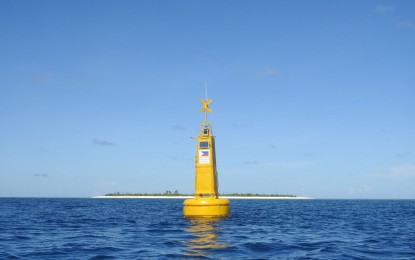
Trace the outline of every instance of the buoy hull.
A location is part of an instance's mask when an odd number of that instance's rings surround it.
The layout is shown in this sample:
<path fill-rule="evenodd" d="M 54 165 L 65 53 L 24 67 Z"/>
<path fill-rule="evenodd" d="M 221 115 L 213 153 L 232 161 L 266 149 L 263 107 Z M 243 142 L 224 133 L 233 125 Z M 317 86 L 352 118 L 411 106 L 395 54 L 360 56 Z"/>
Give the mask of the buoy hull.
<path fill-rule="evenodd" d="M 183 212 L 185 217 L 221 217 L 228 216 L 230 212 L 230 203 L 228 199 L 212 198 L 197 198 L 193 199 L 188 199 L 184 201 L 184 205 Z"/>

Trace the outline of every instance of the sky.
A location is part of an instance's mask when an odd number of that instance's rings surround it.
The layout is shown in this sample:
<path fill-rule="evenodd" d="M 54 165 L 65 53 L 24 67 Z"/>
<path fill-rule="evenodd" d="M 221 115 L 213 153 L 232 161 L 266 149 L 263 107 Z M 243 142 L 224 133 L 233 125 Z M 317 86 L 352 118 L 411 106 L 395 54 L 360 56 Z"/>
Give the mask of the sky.
<path fill-rule="evenodd" d="M 289 194 L 319 198 L 415 199 L 415 1 L 322 1 L 246 1 L 242 0 L 208 1 L 179 0 L 107 1 L 88 0 L 58 1 L 1 0 L 0 8 L 0 197 L 89 197 L 113 192 L 156 193 L 168 190 L 189 193 L 194 192 L 194 157 L 196 153 L 196 141 L 190 137 L 199 135 L 199 126 L 204 118 L 199 99 L 205 97 L 205 81 L 213 112 L 209 116 L 216 139 L 217 166 L 219 177 L 219 191 L 223 193 L 248 193 Z"/>

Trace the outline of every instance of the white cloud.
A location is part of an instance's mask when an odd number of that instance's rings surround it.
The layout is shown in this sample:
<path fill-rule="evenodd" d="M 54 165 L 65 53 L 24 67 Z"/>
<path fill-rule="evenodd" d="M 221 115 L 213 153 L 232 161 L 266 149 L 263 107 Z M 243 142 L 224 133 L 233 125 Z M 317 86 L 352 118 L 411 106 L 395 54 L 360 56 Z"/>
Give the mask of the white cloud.
<path fill-rule="evenodd" d="M 180 124 L 175 124 L 177 125 L 173 125 L 172 127 L 174 130 L 181 131 L 186 131 L 186 127 Z"/>
<path fill-rule="evenodd" d="M 39 76 L 35 76 L 30 79 L 32 80 L 30 80 L 32 84 L 36 84 L 39 85 L 44 84 L 48 84 L 52 82 L 52 78 L 48 76 L 44 76 L 40 75 Z"/>
<path fill-rule="evenodd" d="M 406 179 L 410 178 L 415 177 L 415 165 L 402 165 L 398 166 L 392 167 L 388 169 L 389 171 L 390 176 L 400 179 Z"/>
<path fill-rule="evenodd" d="M 257 72 L 257 76 L 261 77 L 276 76 L 281 76 L 281 70 L 277 68 L 271 67 L 266 67 Z"/>
<path fill-rule="evenodd" d="M 279 162 L 265 163 L 264 165 L 270 166 L 276 168 L 295 168 L 307 166 L 311 165 L 315 163 L 314 161 L 292 161 L 290 162 L 286 161 L 284 162 Z"/>
<path fill-rule="evenodd" d="M 49 176 L 46 174 L 33 174 L 34 177 L 42 177 L 46 178 Z"/>
<path fill-rule="evenodd" d="M 370 185 L 365 185 L 367 184 L 360 186 L 356 188 L 357 187 L 349 187 L 349 194 L 352 195 L 365 195 L 373 193 L 374 188 Z"/>
<path fill-rule="evenodd" d="M 406 180 L 415 177 L 415 165 L 407 164 L 405 165 L 398 165 L 390 167 L 385 167 L 379 168 L 377 172 L 373 175 L 375 176 L 392 180 Z"/>
<path fill-rule="evenodd" d="M 415 22 L 407 21 L 401 21 L 403 22 L 399 22 L 397 25 L 398 27 L 403 28 L 414 30 L 415 30 Z"/>
<path fill-rule="evenodd" d="M 106 140 L 101 140 L 95 139 L 93 140 L 94 144 L 98 145 L 107 146 L 114 146 L 115 144 Z"/>
<path fill-rule="evenodd" d="M 376 6 L 374 10 L 377 13 L 384 15 L 391 14 L 395 12 L 395 8 L 396 9 L 394 5 L 390 5 L 380 4 Z"/>
<path fill-rule="evenodd" d="M 242 163 L 247 164 L 259 164 L 259 162 L 257 161 L 245 161 Z"/>

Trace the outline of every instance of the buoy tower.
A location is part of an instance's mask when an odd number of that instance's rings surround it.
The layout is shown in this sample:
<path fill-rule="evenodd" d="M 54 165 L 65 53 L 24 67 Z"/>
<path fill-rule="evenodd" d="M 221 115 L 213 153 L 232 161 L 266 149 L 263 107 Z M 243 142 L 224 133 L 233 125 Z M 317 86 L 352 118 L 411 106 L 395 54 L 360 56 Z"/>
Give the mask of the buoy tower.
<path fill-rule="evenodd" d="M 205 119 L 200 126 L 200 133 L 197 139 L 197 146 L 195 160 L 195 198 L 185 200 L 183 211 L 185 217 L 215 217 L 228 216 L 230 211 L 230 203 L 228 199 L 220 199 L 218 191 L 218 176 L 216 168 L 215 139 L 212 132 L 212 127 L 207 118 L 207 112 L 211 113 L 212 111 L 209 106 L 212 100 L 206 98 L 206 100 L 200 99 L 203 105 L 201 112 L 204 112 Z"/>

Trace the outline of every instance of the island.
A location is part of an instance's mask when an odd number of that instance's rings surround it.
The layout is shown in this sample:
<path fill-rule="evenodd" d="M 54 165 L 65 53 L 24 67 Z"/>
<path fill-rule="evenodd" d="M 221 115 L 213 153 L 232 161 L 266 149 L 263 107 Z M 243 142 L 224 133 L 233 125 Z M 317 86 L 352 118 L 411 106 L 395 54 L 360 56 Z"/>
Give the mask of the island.
<path fill-rule="evenodd" d="M 96 196 L 92 198 L 169 198 L 177 199 L 182 198 L 190 198 L 194 197 L 194 194 L 186 194 L 180 193 L 177 189 L 173 192 L 168 190 L 163 193 L 123 193 L 117 192 L 113 193 L 109 193 L 102 196 Z M 223 193 L 219 195 L 223 198 L 236 199 L 312 199 L 308 197 L 299 196 L 288 194 L 273 194 L 251 193 Z"/>

